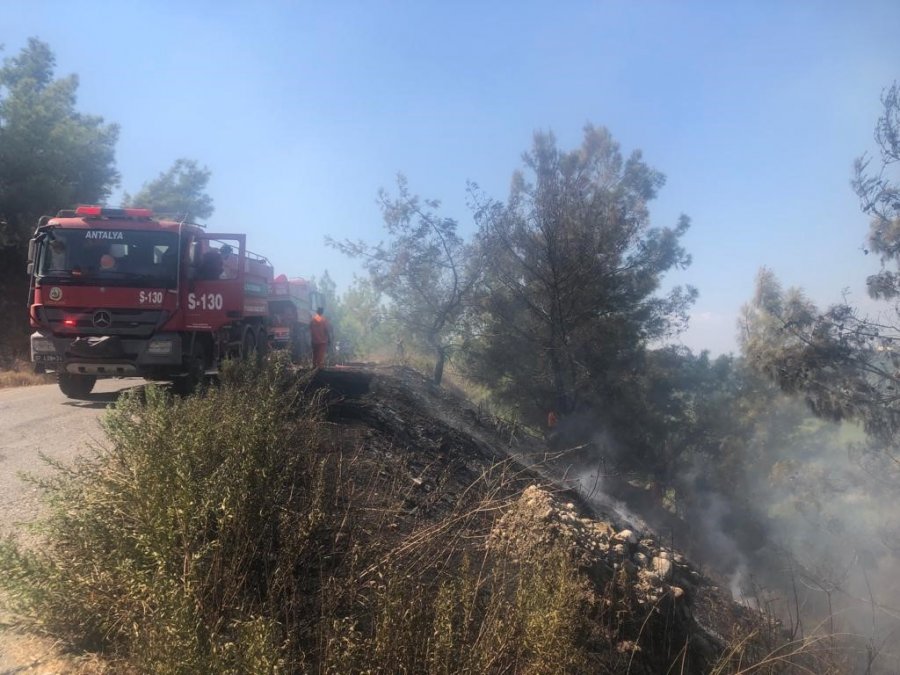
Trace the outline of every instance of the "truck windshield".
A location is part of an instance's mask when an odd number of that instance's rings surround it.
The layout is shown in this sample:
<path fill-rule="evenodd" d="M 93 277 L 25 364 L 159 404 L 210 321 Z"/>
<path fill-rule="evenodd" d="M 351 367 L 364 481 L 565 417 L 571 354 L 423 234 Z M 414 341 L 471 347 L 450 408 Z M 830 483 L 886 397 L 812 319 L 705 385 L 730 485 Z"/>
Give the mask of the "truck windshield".
<path fill-rule="evenodd" d="M 36 275 L 45 280 L 51 278 L 56 282 L 67 283 L 176 288 L 177 283 L 178 237 L 175 232 L 101 229 L 55 229 L 47 231 L 41 242 Z"/>

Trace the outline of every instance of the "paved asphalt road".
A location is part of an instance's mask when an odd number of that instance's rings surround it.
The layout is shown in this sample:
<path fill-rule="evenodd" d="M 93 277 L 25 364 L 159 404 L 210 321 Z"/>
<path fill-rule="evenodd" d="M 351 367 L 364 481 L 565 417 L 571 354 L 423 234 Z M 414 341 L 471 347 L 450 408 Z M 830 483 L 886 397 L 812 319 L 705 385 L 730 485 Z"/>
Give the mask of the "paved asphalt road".
<path fill-rule="evenodd" d="M 143 380 L 131 378 L 99 381 L 88 401 L 77 401 L 66 399 L 56 385 L 47 385 L 0 389 L 0 535 L 17 530 L 19 524 L 33 519 L 38 512 L 39 501 L 36 489 L 19 478 L 20 471 L 38 475 L 45 474 L 51 469 L 39 458 L 39 453 L 66 462 L 70 461 L 94 441 L 99 441 L 103 436 L 98 421 L 104 411 L 116 398 L 119 391 L 142 384 Z"/>

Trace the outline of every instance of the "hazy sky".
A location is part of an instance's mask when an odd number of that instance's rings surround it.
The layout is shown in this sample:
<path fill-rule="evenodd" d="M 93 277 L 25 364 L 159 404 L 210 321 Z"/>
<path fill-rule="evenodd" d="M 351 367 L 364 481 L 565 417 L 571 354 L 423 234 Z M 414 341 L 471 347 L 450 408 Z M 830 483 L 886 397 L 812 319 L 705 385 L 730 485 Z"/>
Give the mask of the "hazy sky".
<path fill-rule="evenodd" d="M 493 197 L 506 198 L 510 177 L 536 130 L 553 130 L 564 149 L 578 145 L 585 122 L 607 126 L 626 152 L 637 149 L 669 179 L 652 209 L 655 225 L 674 224 L 682 211 L 694 221 L 685 243 L 695 263 L 669 281 L 696 285 L 701 293 L 684 345 L 717 353 L 735 349 L 737 310 L 751 296 L 758 267 L 769 265 L 786 285 L 801 285 L 819 302 L 837 301 L 845 287 L 862 303 L 864 278 L 878 263 L 860 252 L 867 224 L 849 187 L 853 158 L 874 147 L 872 136 L 881 90 L 900 77 L 900 2 L 601 2 L 309 2 L 0 0 L 0 40 L 8 56 L 16 53 L 31 35 L 48 42 L 57 57 L 57 75 L 80 75 L 79 108 L 122 125 L 117 157 L 124 191 L 134 192 L 180 157 L 195 158 L 214 172 L 209 188 L 217 209 L 208 223 L 218 231 L 247 231 L 250 248 L 270 257 L 278 272 L 307 276 L 329 271 L 343 289 L 351 281 L 355 265 L 324 245 L 324 236 L 379 239 L 382 223 L 374 200 L 379 187 L 391 187 L 397 171 L 407 174 L 412 191 L 443 200 L 445 214 L 458 219 L 465 234 L 473 229 L 465 203 L 465 182 L 472 179 Z"/>

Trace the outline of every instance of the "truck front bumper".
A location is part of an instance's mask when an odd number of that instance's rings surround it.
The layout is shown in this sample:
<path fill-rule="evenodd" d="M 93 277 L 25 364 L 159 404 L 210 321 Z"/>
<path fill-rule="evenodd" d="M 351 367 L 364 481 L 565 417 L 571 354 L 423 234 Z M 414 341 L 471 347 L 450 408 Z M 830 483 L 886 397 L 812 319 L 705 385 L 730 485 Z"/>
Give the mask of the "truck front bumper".
<path fill-rule="evenodd" d="M 141 376 L 180 369 L 182 362 L 181 337 L 176 333 L 160 333 L 148 339 L 138 339 L 116 336 L 102 336 L 80 337 L 56 336 L 49 332 L 37 331 L 31 335 L 31 361 L 46 371 L 60 371 L 78 374 L 89 374 L 108 377 Z"/>

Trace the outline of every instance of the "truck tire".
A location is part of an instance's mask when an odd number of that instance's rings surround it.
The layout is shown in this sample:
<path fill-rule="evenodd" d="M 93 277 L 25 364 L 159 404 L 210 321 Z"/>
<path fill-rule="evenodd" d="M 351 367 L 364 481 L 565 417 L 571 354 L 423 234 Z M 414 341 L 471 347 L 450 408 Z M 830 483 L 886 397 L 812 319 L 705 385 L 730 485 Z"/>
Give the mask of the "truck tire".
<path fill-rule="evenodd" d="M 244 332 L 242 343 L 242 349 L 241 358 L 245 359 L 254 358 L 257 351 L 256 335 L 252 327 L 247 327 Z"/>
<path fill-rule="evenodd" d="M 290 338 L 290 349 L 291 359 L 295 364 L 300 363 L 303 359 L 303 337 L 300 331 L 299 324 L 294 323 L 291 327 Z"/>
<path fill-rule="evenodd" d="M 260 357 L 265 357 L 269 350 L 268 337 L 266 328 L 263 326 L 258 329 L 256 340 L 257 347 L 257 351 Z"/>
<path fill-rule="evenodd" d="M 310 333 L 308 324 L 298 322 L 292 325 L 292 356 L 295 363 L 307 365 L 311 360 L 311 356 Z"/>
<path fill-rule="evenodd" d="M 204 380 L 206 364 L 205 357 L 205 353 L 202 342 L 198 339 L 194 343 L 193 349 L 190 358 L 186 361 L 185 366 L 187 374 L 173 379 L 173 390 L 180 396 L 187 396 L 195 392 L 197 388 Z"/>
<path fill-rule="evenodd" d="M 84 375 L 58 372 L 58 384 L 61 391 L 67 398 L 76 399 L 86 399 L 91 392 L 95 384 L 97 379 L 95 375 Z"/>

